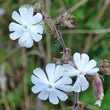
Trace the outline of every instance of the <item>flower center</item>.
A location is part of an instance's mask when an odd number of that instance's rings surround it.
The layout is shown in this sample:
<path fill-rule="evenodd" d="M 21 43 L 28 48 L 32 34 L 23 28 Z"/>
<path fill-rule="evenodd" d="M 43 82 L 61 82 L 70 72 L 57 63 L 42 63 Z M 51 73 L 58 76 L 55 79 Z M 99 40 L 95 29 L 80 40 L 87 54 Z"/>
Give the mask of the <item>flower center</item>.
<path fill-rule="evenodd" d="M 26 25 L 24 25 L 24 28 L 27 29 L 29 27 Z"/>
<path fill-rule="evenodd" d="M 54 90 L 54 86 L 51 84 L 50 83 L 47 87 L 47 91 L 53 91 Z"/>
<path fill-rule="evenodd" d="M 48 85 L 48 88 L 52 88 L 52 85 Z"/>
<path fill-rule="evenodd" d="M 80 75 L 82 75 L 82 72 L 80 72 Z"/>

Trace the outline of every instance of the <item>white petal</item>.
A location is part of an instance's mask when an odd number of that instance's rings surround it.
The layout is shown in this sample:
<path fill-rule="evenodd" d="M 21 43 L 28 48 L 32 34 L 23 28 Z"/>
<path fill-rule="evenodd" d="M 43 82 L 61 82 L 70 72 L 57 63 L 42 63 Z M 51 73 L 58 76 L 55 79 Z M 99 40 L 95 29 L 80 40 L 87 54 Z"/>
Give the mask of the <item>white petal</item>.
<path fill-rule="evenodd" d="M 78 77 L 73 86 L 73 91 L 78 92 L 82 91 L 81 90 L 81 83 L 82 83 L 80 78 Z"/>
<path fill-rule="evenodd" d="M 55 70 L 55 64 L 54 63 L 50 63 L 46 65 L 46 70 L 49 81 L 50 81 L 54 82 L 53 81 Z"/>
<path fill-rule="evenodd" d="M 34 9 L 31 7 L 30 7 L 27 12 L 28 20 L 27 18 L 27 22 L 30 26 L 31 25 L 32 19 L 34 13 Z"/>
<path fill-rule="evenodd" d="M 86 71 L 88 71 L 96 66 L 97 62 L 94 60 L 90 60 L 86 67 L 83 69 Z"/>
<path fill-rule="evenodd" d="M 44 82 L 40 79 L 33 75 L 32 74 L 31 79 L 32 83 L 36 85 L 44 85 L 46 83 Z"/>
<path fill-rule="evenodd" d="M 72 92 L 72 86 L 66 85 L 57 85 L 56 88 L 61 90 L 65 92 Z"/>
<path fill-rule="evenodd" d="M 37 93 L 45 89 L 47 87 L 44 85 L 36 85 L 31 88 L 31 89 L 33 93 Z"/>
<path fill-rule="evenodd" d="M 30 29 L 33 33 L 38 34 L 38 33 L 43 34 L 43 26 L 38 24 L 36 25 L 32 25 L 30 28 Z"/>
<path fill-rule="evenodd" d="M 55 85 L 55 86 L 60 85 L 71 84 L 72 83 L 72 79 L 66 76 L 67 77 L 63 77 L 56 82 Z"/>
<path fill-rule="evenodd" d="M 32 47 L 33 43 L 33 40 L 29 34 L 29 32 L 25 31 L 19 39 L 18 42 L 20 46 L 29 48 Z"/>
<path fill-rule="evenodd" d="M 24 47 L 25 45 L 25 43 L 27 38 L 26 34 L 27 36 L 27 32 L 24 32 L 20 38 L 19 38 L 18 42 L 21 47 Z"/>
<path fill-rule="evenodd" d="M 89 84 L 85 77 L 83 76 L 79 77 L 81 76 L 79 76 L 73 86 L 73 91 L 78 92 L 86 90 L 89 86 Z"/>
<path fill-rule="evenodd" d="M 33 25 L 34 24 L 39 23 L 42 19 L 43 17 L 41 13 L 38 13 L 34 16 L 33 16 L 31 24 Z"/>
<path fill-rule="evenodd" d="M 82 67 L 81 68 L 81 63 L 80 54 L 79 53 L 75 53 L 73 56 L 74 61 L 77 68 L 79 71 Z"/>
<path fill-rule="evenodd" d="M 87 54 L 83 53 L 82 55 L 81 53 L 81 60 L 82 64 L 81 62 L 82 66 L 82 69 L 88 64 L 89 60 L 89 56 Z"/>
<path fill-rule="evenodd" d="M 101 100 L 97 100 L 95 104 L 96 106 L 97 104 L 100 108 L 101 104 Z"/>
<path fill-rule="evenodd" d="M 55 91 L 57 94 L 57 96 L 61 99 L 59 100 L 65 101 L 69 98 L 68 97 L 65 93 L 60 91 L 56 89 Z"/>
<path fill-rule="evenodd" d="M 40 92 L 38 96 L 39 99 L 43 100 L 47 100 L 47 99 L 49 96 L 49 92 L 45 90 L 44 90 Z"/>
<path fill-rule="evenodd" d="M 37 68 L 33 70 L 33 73 L 42 80 L 46 81 L 47 83 L 47 78 L 43 70 L 39 68 Z"/>
<path fill-rule="evenodd" d="M 26 35 L 27 37 L 25 43 L 25 47 L 29 48 L 33 46 L 33 40 L 29 33 L 30 32 L 25 33 L 28 35 Z"/>
<path fill-rule="evenodd" d="M 38 42 L 42 39 L 42 35 L 35 33 L 37 34 L 33 33 L 35 32 L 29 31 L 31 35 L 32 38 L 37 42 Z"/>
<path fill-rule="evenodd" d="M 27 8 L 23 7 L 22 7 L 18 9 L 20 10 L 19 11 L 21 16 L 22 22 L 22 24 L 27 24 L 27 18 L 28 20 L 27 15 Z"/>
<path fill-rule="evenodd" d="M 99 68 L 94 68 L 92 69 L 88 71 L 87 70 L 87 74 L 92 75 L 96 74 L 99 70 Z"/>
<path fill-rule="evenodd" d="M 51 93 L 50 91 L 49 100 L 50 102 L 54 104 L 58 104 L 59 102 L 57 95 L 55 92 L 56 91 L 52 91 Z"/>
<path fill-rule="evenodd" d="M 21 18 L 19 14 L 15 11 L 12 13 L 12 18 L 17 22 L 21 24 L 22 24 Z"/>
<path fill-rule="evenodd" d="M 33 16 L 34 10 L 31 6 L 27 11 L 28 16 L 29 18 Z"/>
<path fill-rule="evenodd" d="M 81 77 L 82 82 L 81 80 L 82 84 L 81 82 L 82 86 L 82 91 L 85 91 L 89 86 L 89 84 L 85 77 Z"/>
<path fill-rule="evenodd" d="M 100 100 L 103 100 L 104 95 L 103 91 L 100 95 Z"/>
<path fill-rule="evenodd" d="M 16 23 L 13 22 L 9 24 L 9 31 L 12 31 L 23 30 L 23 27 L 20 25 Z"/>
<path fill-rule="evenodd" d="M 23 33 L 23 31 L 19 30 L 14 32 L 9 35 L 12 40 L 15 40 L 19 38 Z"/>
<path fill-rule="evenodd" d="M 55 82 L 60 78 L 62 77 L 63 73 L 63 71 L 61 65 L 57 65 L 55 70 L 54 81 Z"/>
<path fill-rule="evenodd" d="M 76 76 L 78 72 L 78 70 L 77 70 L 72 66 L 68 64 L 63 64 L 62 66 L 63 70 L 67 71 L 65 72 L 64 77 L 66 73 L 68 75 L 71 76 Z"/>

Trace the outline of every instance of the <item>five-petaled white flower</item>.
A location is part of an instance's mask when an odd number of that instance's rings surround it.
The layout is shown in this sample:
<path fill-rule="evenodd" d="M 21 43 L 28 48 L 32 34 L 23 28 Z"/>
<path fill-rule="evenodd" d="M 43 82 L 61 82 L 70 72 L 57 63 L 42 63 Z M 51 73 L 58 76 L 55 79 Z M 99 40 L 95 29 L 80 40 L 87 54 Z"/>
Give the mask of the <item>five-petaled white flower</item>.
<path fill-rule="evenodd" d="M 88 75 L 93 75 L 99 71 L 99 68 L 94 68 L 96 65 L 97 64 L 95 60 L 90 60 L 89 62 L 89 57 L 88 55 L 84 53 L 80 55 L 79 53 L 75 53 L 73 57 L 73 58 L 76 68 L 75 68 L 72 66 L 68 64 L 65 64 L 61 67 L 63 67 L 63 70 L 65 70 L 68 76 L 72 77 L 73 76 L 77 76 L 77 80 L 75 82 L 73 86 L 73 91 L 78 92 L 86 90 L 89 86 L 89 84 L 85 77 L 86 73 Z"/>
<path fill-rule="evenodd" d="M 29 48 L 32 47 L 33 43 L 33 39 L 34 40 L 37 42 L 41 40 L 42 38 L 43 31 L 43 27 L 41 23 L 40 23 L 43 17 L 41 13 L 38 13 L 34 15 L 34 9 L 31 7 L 27 9 L 28 8 L 22 7 L 20 9 L 19 7 L 20 16 L 15 10 L 12 14 L 12 18 L 18 23 L 11 22 L 13 23 L 10 23 L 9 28 L 9 30 L 13 32 L 13 33 L 10 34 L 10 38 L 13 40 L 15 40 L 19 38 L 18 42 L 20 46 Z"/>
<path fill-rule="evenodd" d="M 33 84 L 35 84 L 32 88 L 32 92 L 35 93 L 39 93 L 38 98 L 42 100 L 47 100 L 49 97 L 49 101 L 54 104 L 58 104 L 59 102 L 58 98 L 63 101 L 64 101 L 69 97 L 63 92 L 71 92 L 72 90 L 72 86 L 68 85 L 72 83 L 72 82 L 71 78 L 67 77 L 62 77 L 63 73 L 63 71 L 61 65 L 54 66 L 56 65 L 53 63 L 49 63 L 51 64 L 47 64 L 46 67 L 47 77 L 46 75 L 42 69 L 38 68 L 37 68 L 33 71 L 34 75 L 32 75 L 31 80 Z"/>

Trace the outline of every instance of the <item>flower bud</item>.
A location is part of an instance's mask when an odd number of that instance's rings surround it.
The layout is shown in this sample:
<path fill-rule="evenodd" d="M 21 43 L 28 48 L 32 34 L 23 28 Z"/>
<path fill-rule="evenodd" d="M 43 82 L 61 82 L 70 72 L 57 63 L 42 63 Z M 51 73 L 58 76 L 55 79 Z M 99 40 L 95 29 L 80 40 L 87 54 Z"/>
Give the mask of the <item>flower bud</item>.
<path fill-rule="evenodd" d="M 92 83 L 93 89 L 95 93 L 95 95 L 97 99 L 96 103 L 95 104 L 99 106 L 101 106 L 101 102 L 102 102 L 104 96 L 103 89 L 102 81 L 101 80 L 98 73 L 92 76 Z"/>

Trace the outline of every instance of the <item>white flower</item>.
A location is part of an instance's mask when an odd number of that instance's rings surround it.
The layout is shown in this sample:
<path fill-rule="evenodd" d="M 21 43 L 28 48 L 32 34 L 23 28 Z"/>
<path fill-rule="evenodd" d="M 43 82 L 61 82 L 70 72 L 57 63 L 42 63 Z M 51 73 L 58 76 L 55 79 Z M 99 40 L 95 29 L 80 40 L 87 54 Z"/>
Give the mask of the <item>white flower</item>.
<path fill-rule="evenodd" d="M 55 66 L 55 64 L 53 63 L 48 64 L 46 66 L 46 68 L 47 76 L 42 69 L 38 68 L 37 68 L 33 71 L 34 75 L 32 75 L 31 80 L 33 84 L 35 84 L 32 88 L 32 92 L 35 93 L 39 93 L 38 98 L 42 100 L 47 100 L 49 97 L 49 101 L 54 104 L 58 104 L 59 102 L 58 98 L 63 101 L 65 101 L 68 97 L 63 91 L 67 92 L 71 92 L 72 90 L 72 86 L 68 85 L 72 83 L 72 82 L 71 78 L 67 77 L 62 77 L 63 73 L 62 67 L 59 65 Z"/>
<path fill-rule="evenodd" d="M 33 43 L 33 39 L 34 40 L 37 42 L 41 40 L 42 38 L 43 31 L 43 27 L 40 23 L 43 17 L 41 13 L 36 13 L 38 14 L 34 15 L 34 9 L 31 7 L 27 9 L 28 8 L 22 7 L 20 8 L 19 9 L 19 13 L 21 14 L 18 14 L 15 10 L 12 14 L 12 18 L 18 23 L 11 22 L 13 23 L 10 23 L 9 28 L 10 31 L 12 31 L 14 32 L 10 34 L 10 38 L 13 40 L 15 40 L 19 38 L 18 42 L 20 46 L 29 48 L 32 47 Z"/>
<path fill-rule="evenodd" d="M 91 75 L 93 75 L 99 71 L 99 68 L 94 68 L 96 65 L 97 64 L 95 60 L 90 60 L 89 62 L 89 57 L 88 55 L 84 53 L 80 55 L 79 53 L 75 53 L 73 57 L 74 62 L 76 66 L 76 68 L 75 68 L 72 66 L 68 64 L 64 64 L 62 67 L 64 68 L 62 69 L 66 71 L 65 75 L 66 74 L 71 77 L 73 76 L 77 76 L 77 80 L 75 82 L 73 86 L 73 91 L 78 92 L 86 90 L 89 86 L 89 84 L 85 77 L 86 74 Z"/>

